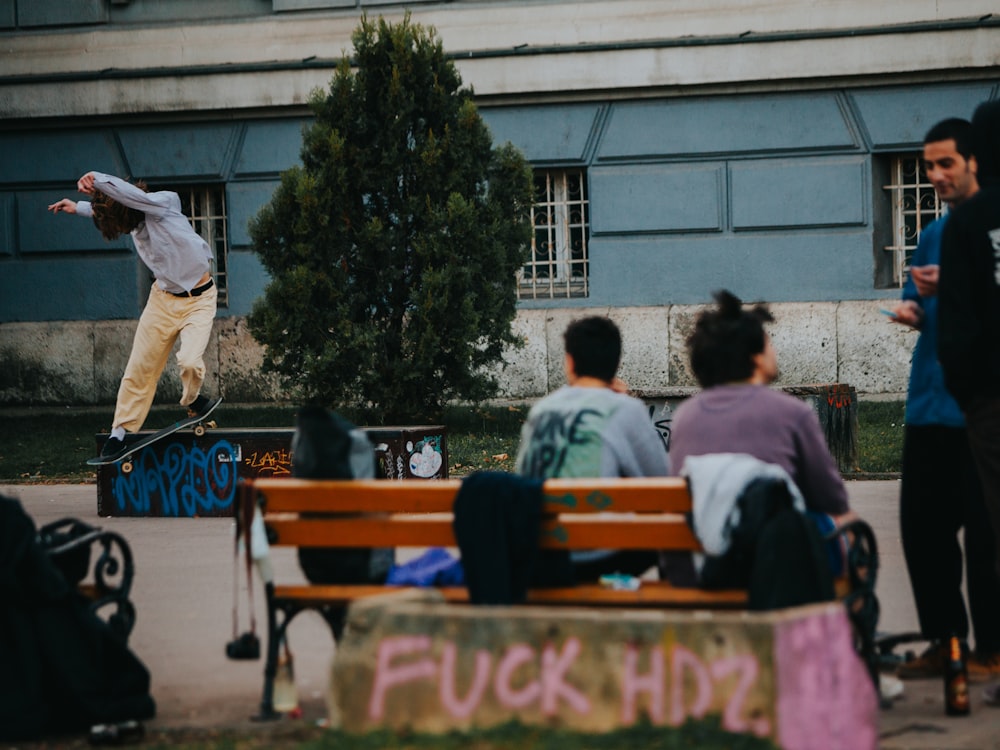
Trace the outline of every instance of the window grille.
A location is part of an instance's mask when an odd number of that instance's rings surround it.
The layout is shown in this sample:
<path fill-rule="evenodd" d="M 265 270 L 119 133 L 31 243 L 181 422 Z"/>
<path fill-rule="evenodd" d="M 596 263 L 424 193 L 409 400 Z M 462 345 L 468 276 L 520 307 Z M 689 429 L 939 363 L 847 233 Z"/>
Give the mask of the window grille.
<path fill-rule="evenodd" d="M 189 219 L 195 231 L 203 237 L 212 249 L 214 260 L 213 275 L 218 291 L 218 306 L 228 307 L 228 241 L 227 220 L 224 185 L 194 185 L 192 186 L 174 186 L 167 188 L 176 191 L 180 197 L 183 212 Z"/>
<path fill-rule="evenodd" d="M 942 215 L 944 208 L 925 173 L 921 153 L 893 156 L 890 168 L 890 184 L 883 187 L 890 193 L 892 217 L 892 243 L 884 248 L 893 256 L 893 280 L 897 287 L 902 287 L 907 277 L 911 257 L 917 245 L 921 230 Z"/>
<path fill-rule="evenodd" d="M 536 170 L 534 178 L 535 196 L 531 212 L 533 231 L 530 258 L 518 274 L 518 297 L 522 299 L 585 297 L 589 295 L 588 278 L 589 269 L 588 252 L 588 202 L 586 196 L 586 175 L 583 170 L 567 171 L 548 171 Z"/>

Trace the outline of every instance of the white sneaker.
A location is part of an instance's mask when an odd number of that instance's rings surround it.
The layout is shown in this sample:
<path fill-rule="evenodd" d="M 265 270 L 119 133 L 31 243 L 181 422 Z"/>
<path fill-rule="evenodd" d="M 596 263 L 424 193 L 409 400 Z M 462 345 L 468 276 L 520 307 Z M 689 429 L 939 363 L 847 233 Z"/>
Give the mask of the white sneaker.
<path fill-rule="evenodd" d="M 897 699 L 901 697 L 904 691 L 904 685 L 903 681 L 896 677 L 884 674 L 879 674 L 879 690 L 881 698 L 889 701 Z"/>

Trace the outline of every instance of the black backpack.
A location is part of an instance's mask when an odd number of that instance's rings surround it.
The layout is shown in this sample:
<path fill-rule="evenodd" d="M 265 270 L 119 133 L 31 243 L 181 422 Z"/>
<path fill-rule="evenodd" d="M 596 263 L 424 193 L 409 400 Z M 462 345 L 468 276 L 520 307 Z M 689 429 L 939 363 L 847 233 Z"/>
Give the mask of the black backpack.
<path fill-rule="evenodd" d="M 291 471 L 293 477 L 308 479 L 328 479 L 375 478 L 376 462 L 374 449 L 365 432 L 335 413 L 318 406 L 304 406 L 298 412 L 296 430 L 293 437 Z M 358 583 L 383 583 L 393 562 L 395 552 L 390 548 L 350 548 L 333 550 L 306 548 L 298 548 L 298 559 L 306 578 L 313 583 L 341 584 Z"/>

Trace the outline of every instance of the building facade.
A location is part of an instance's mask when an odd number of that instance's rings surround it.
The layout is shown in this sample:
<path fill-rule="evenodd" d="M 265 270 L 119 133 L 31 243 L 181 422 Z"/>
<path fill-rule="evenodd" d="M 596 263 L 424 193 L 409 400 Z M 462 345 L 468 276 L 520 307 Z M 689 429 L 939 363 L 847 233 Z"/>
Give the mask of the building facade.
<path fill-rule="evenodd" d="M 525 153 L 536 173 L 535 242 L 520 279 L 519 327 L 528 346 L 511 354 L 503 379 L 507 397 L 535 398 L 561 382 L 561 333 L 570 317 L 605 312 L 621 324 L 627 340 L 623 373 L 633 387 L 652 395 L 693 384 L 682 345 L 697 309 L 719 287 L 771 305 L 778 319 L 773 335 L 787 384 L 845 382 L 866 393 L 902 393 L 914 337 L 877 313 L 898 292 L 919 228 L 941 210 L 919 170 L 919 150 L 924 131 L 945 116 L 970 116 L 977 103 L 1000 96 L 1000 17 L 993 1 L 911 2 L 678 0 L 388 2 L 384 0 L 0 0 L 0 403 L 104 403 L 113 400 L 135 322 L 151 280 L 125 240 L 109 245 L 89 223 L 46 214 L 46 205 L 75 193 L 76 178 L 91 169 L 143 179 L 153 187 L 177 190 L 196 226 L 215 249 L 220 302 L 208 387 L 238 402 L 282 397 L 260 370 L 260 353 L 243 320 L 268 280 L 250 247 L 247 223 L 269 198 L 283 171 L 297 162 L 309 93 L 327 86 L 362 14 L 432 26 L 472 90 L 497 142 L 511 141 Z M 161 397 L 176 398 L 172 379 L 164 378 Z"/>

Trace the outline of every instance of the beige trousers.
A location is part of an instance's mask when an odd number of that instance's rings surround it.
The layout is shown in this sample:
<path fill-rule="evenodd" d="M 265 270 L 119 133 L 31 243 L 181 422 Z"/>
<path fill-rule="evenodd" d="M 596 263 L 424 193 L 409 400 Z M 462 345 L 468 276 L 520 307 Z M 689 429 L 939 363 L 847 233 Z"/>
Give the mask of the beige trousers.
<path fill-rule="evenodd" d="M 198 396 L 205 377 L 204 353 L 210 340 L 217 306 L 217 290 L 214 285 L 198 297 L 177 297 L 163 291 L 154 283 L 136 331 L 129 360 L 119 388 L 115 413 L 112 428 L 120 426 L 132 433 L 140 430 L 153 402 L 158 382 L 175 342 L 179 339 L 180 344 L 176 357 L 183 389 L 180 404 L 186 406 Z"/>

